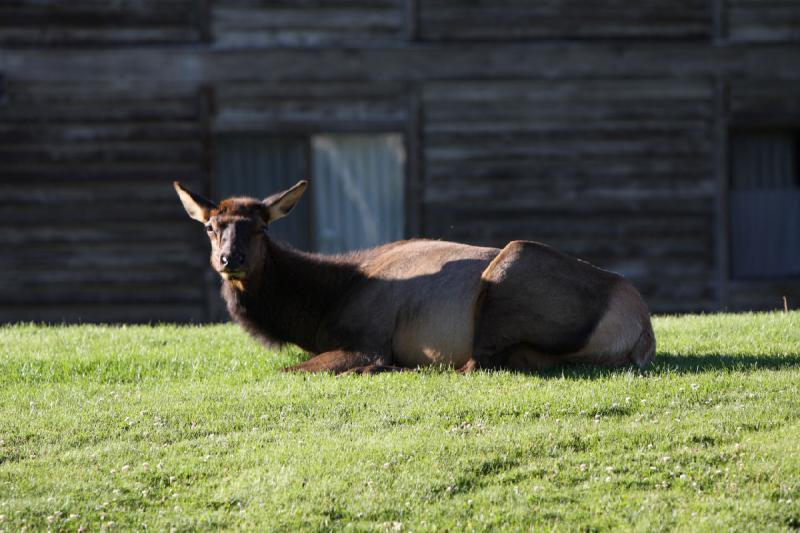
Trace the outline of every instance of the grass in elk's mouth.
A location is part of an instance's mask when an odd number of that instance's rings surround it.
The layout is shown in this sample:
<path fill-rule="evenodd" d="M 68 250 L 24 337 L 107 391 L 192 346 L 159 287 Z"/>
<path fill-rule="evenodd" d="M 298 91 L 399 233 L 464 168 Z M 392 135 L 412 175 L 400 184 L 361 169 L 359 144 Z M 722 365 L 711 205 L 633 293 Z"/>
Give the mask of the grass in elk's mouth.
<path fill-rule="evenodd" d="M 98 530 L 103 528 L 171 530 L 244 528 L 249 530 L 344 529 L 435 530 L 492 529 L 757 531 L 797 529 L 800 517 L 800 313 L 656 317 L 659 354 L 655 364 L 646 370 L 569 367 L 531 376 L 485 371 L 464 376 L 439 369 L 369 376 L 287 375 L 278 371 L 307 357 L 296 349 L 266 351 L 233 325 L 132 327 L 20 325 L 0 329 L 0 530 Z"/>

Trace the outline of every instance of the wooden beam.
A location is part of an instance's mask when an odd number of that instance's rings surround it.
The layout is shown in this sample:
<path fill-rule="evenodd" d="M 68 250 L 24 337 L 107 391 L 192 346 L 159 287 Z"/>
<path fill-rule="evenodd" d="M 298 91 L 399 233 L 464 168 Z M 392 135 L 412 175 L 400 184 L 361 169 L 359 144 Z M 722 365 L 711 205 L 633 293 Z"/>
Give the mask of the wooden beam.
<path fill-rule="evenodd" d="M 366 48 L 304 48 L 240 50 L 127 48 L 113 49 L 6 49 L 0 53 L 0 70 L 13 80 L 61 82 L 112 81 L 119 84 L 147 81 L 151 83 L 215 83 L 233 81 L 417 81 L 471 79 L 532 79 L 619 77 L 623 78 L 667 76 L 681 78 L 705 76 L 715 73 L 731 76 L 785 80 L 800 80 L 797 58 L 800 51 L 799 44 L 774 44 L 755 47 L 715 47 L 705 43 L 644 42 L 626 43 L 571 42 L 567 43 L 437 44 L 413 43 L 404 47 Z"/>
<path fill-rule="evenodd" d="M 729 220 L 728 198 L 729 190 L 728 167 L 728 142 L 729 137 L 728 102 L 729 86 L 725 80 L 717 79 L 715 83 L 714 114 L 714 120 L 713 164 L 716 189 L 714 200 L 715 223 L 714 228 L 715 269 L 717 305 L 720 311 L 727 309 L 729 302 Z"/>

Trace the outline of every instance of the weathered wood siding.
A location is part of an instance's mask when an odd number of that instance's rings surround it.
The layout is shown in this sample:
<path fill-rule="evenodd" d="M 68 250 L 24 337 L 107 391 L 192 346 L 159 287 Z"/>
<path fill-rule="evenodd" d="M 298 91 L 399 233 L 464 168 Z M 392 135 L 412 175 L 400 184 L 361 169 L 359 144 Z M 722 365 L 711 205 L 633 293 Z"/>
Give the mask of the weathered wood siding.
<path fill-rule="evenodd" d="M 405 29 L 405 2 L 401 0 L 222 0 L 212 3 L 212 30 L 216 46 L 227 47 L 279 46 L 309 46 L 350 44 L 354 45 L 377 41 L 381 42 L 394 41 L 403 36 Z"/>
<path fill-rule="evenodd" d="M 0 261 L 0 321 L 31 320 L 203 320 L 215 317 L 214 277 L 208 268 L 203 232 L 185 216 L 169 184 L 175 178 L 198 190 L 214 190 L 214 142 L 224 136 L 255 135 L 306 140 L 318 133 L 402 133 L 406 146 L 406 216 L 408 234 L 502 246 L 510 239 L 537 239 L 629 276 L 657 311 L 777 307 L 781 293 L 800 300 L 799 280 L 768 283 L 734 281 L 729 274 L 728 133 L 753 128 L 800 131 L 800 4 L 794 0 L 540 0 L 117 0 L 9 0 L 0 5 L 0 231 L 10 251 Z"/>
<path fill-rule="evenodd" d="M 733 79 L 730 83 L 729 109 L 728 114 L 734 125 L 748 126 L 752 127 L 777 126 L 800 128 L 800 81 Z"/>
<path fill-rule="evenodd" d="M 662 308 L 677 309 L 712 305 L 713 174 L 710 167 L 712 87 L 706 80 L 661 80 L 586 80 L 502 82 L 452 82 L 427 85 L 424 94 L 425 226 L 432 235 L 496 245 L 515 239 L 539 240 L 631 277 L 640 289 Z"/>
<path fill-rule="evenodd" d="M 725 0 L 725 15 L 728 37 L 734 40 L 771 42 L 778 41 L 800 41 L 800 6 L 796 0 Z"/>
<path fill-rule="evenodd" d="M 335 82 L 331 83 L 295 82 L 275 83 L 253 82 L 233 82 L 217 84 L 215 92 L 215 113 L 213 126 L 216 131 L 301 132 L 336 131 L 402 128 L 408 117 L 408 107 L 406 91 L 402 84 L 394 83 Z"/>
<path fill-rule="evenodd" d="M 204 32 L 206 0 L 117 0 L 113 1 L 93 0 L 4 0 L 0 5 L 0 44 L 13 45 L 46 45 L 160 43 L 185 43 L 200 41 Z"/>
<path fill-rule="evenodd" d="M 664 38 L 689 38 L 708 37 L 711 33 L 711 3 L 707 0 L 638 0 L 634 2 L 626 0 L 477 0 L 466 2 L 462 0 L 422 0 L 420 4 L 419 27 L 423 39 L 440 40 L 488 40 L 574 38 L 627 38 L 631 37 Z"/>
<path fill-rule="evenodd" d="M 0 106 L 0 239 L 8 251 L 0 262 L 0 320 L 103 321 L 133 320 L 138 321 L 200 320 L 205 317 L 204 253 L 195 224 L 191 224 L 177 203 L 169 182 L 179 179 L 191 187 L 203 190 L 203 140 L 200 98 L 194 89 L 139 87 L 116 88 L 112 85 L 10 83 L 6 100 Z"/>

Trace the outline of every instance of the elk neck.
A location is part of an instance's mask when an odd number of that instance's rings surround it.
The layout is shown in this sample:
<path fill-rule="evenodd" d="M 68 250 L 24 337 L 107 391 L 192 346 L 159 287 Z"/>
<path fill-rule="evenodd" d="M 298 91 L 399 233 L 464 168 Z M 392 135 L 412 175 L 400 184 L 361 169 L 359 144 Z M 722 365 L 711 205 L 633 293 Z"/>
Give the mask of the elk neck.
<path fill-rule="evenodd" d="M 268 344 L 279 343 L 293 343 L 308 351 L 318 353 L 326 348 L 319 346 L 320 328 L 325 317 L 361 276 L 355 256 L 328 256 L 298 251 L 284 244 L 268 240 L 266 260 L 259 274 L 254 275 L 242 282 L 228 281 L 223 282 L 222 292 L 230 315 L 244 327 L 251 335 Z"/>

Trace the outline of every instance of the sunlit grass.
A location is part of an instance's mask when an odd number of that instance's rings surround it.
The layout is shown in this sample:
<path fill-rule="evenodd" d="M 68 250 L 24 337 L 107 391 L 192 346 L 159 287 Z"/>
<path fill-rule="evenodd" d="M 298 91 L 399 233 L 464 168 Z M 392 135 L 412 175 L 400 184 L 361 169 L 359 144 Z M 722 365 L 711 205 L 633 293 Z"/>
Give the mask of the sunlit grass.
<path fill-rule="evenodd" d="M 784 530 L 800 528 L 800 313 L 666 317 L 655 319 L 660 354 L 648 371 L 577 367 L 529 377 L 502 372 L 462 376 L 438 369 L 367 377 L 281 374 L 278 369 L 305 357 L 297 349 L 267 352 L 233 325 L 193 327 L 15 326 L 0 328 L 0 530 L 96 530 L 109 527 L 160 530 L 243 528 L 251 530 L 339 529 L 440 530 L 530 529 L 595 530 L 614 528 L 642 530 Z"/>

